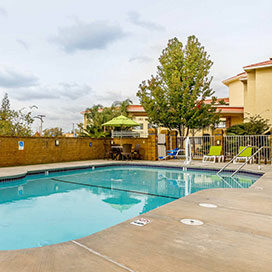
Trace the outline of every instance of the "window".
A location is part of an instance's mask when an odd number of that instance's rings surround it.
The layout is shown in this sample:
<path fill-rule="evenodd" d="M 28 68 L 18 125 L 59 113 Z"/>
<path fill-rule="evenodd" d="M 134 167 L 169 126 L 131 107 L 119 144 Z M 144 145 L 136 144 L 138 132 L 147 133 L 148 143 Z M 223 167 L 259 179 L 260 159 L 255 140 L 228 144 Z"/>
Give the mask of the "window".
<path fill-rule="evenodd" d="M 215 125 L 215 128 L 226 128 L 226 121 L 220 121 L 219 123 Z"/>
<path fill-rule="evenodd" d="M 143 130 L 143 124 L 139 124 L 139 126 L 134 127 L 134 130 Z"/>

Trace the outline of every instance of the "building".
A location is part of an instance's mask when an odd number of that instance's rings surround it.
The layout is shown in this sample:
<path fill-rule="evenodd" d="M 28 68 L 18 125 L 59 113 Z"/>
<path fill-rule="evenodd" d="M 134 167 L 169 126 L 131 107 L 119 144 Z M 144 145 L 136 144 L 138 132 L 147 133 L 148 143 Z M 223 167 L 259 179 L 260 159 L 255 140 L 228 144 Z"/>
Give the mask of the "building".
<path fill-rule="evenodd" d="M 268 59 L 270 60 L 249 65 L 243 67 L 244 72 L 232 77 L 225 80 L 223 82 L 229 89 L 229 102 L 230 106 L 239 107 L 244 107 L 244 119 L 250 115 L 254 115 L 258 114 L 265 118 L 269 119 L 272 125 L 272 108 L 271 104 L 272 98 L 272 58 Z"/>
<path fill-rule="evenodd" d="M 242 123 L 247 116 L 258 114 L 270 120 L 270 124 L 272 125 L 272 108 L 271 104 L 272 98 L 272 57 L 269 60 L 262 62 L 245 66 L 243 68 L 244 72 L 222 81 L 229 89 L 229 97 L 225 98 L 219 98 L 218 101 L 223 100 L 225 105 L 218 103 L 215 105 L 220 115 L 221 122 L 217 126 L 217 127 L 225 130 L 231 126 Z M 129 105 L 127 109 L 130 118 L 140 124 L 139 127 L 133 128 L 133 130 L 139 133 L 141 137 L 147 137 L 148 133 L 148 129 L 150 126 L 147 115 L 144 109 L 141 105 Z M 207 129 L 196 135 L 204 134 L 209 135 L 213 134 L 210 129 Z M 86 128 L 87 120 L 85 112 L 81 112 L 84 114 L 84 126 Z M 204 102 L 207 103 L 212 103 L 209 99 Z"/>

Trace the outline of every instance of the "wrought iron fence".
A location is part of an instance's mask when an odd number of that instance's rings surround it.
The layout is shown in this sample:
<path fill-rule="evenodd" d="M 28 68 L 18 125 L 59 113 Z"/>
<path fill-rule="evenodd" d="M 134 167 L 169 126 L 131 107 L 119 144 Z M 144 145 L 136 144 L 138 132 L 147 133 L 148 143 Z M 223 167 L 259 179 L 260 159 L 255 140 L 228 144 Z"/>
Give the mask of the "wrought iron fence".
<path fill-rule="evenodd" d="M 192 158 L 195 159 L 201 159 L 203 156 L 208 154 L 210 149 L 210 146 L 214 145 L 214 136 L 192 136 L 188 138 L 190 138 L 191 146 Z M 178 147 L 182 149 L 184 149 L 185 137 L 179 137 L 177 138 L 178 142 Z"/>
<path fill-rule="evenodd" d="M 271 147 L 270 136 L 271 135 L 242 135 L 240 136 L 236 135 L 232 136 L 228 135 L 224 137 L 224 155 L 227 160 L 232 158 L 238 153 L 239 149 L 239 147 L 244 146 L 252 146 L 253 148 L 253 152 L 258 150 L 259 148 L 264 146 L 267 147 Z M 265 162 L 265 163 L 271 160 L 271 148 L 265 148 L 259 152 L 256 156 L 255 160 L 261 160 L 261 162 Z"/>

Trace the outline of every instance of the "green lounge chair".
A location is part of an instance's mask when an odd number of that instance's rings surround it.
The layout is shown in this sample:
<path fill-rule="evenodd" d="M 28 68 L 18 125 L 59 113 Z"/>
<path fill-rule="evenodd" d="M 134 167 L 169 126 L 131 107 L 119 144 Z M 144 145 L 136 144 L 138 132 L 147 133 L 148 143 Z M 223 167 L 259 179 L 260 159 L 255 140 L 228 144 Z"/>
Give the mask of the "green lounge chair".
<path fill-rule="evenodd" d="M 239 153 L 238 157 L 233 161 L 234 164 L 238 163 L 242 161 L 246 161 L 250 160 L 249 161 L 249 163 L 253 163 L 254 159 L 252 158 L 249 160 L 250 157 L 251 157 L 252 153 L 252 147 L 247 147 L 247 148 L 244 146 L 240 146 L 239 148 L 238 155 Z M 243 152 L 242 151 L 244 148 L 245 150 Z M 239 154 L 241 151 L 243 153 Z"/>
<path fill-rule="evenodd" d="M 208 155 L 204 155 L 203 158 L 202 162 L 210 162 L 215 163 L 216 161 L 217 158 L 219 163 L 221 160 L 223 163 L 224 159 L 224 156 L 220 153 L 222 153 L 222 146 L 210 146 L 209 154 Z"/>

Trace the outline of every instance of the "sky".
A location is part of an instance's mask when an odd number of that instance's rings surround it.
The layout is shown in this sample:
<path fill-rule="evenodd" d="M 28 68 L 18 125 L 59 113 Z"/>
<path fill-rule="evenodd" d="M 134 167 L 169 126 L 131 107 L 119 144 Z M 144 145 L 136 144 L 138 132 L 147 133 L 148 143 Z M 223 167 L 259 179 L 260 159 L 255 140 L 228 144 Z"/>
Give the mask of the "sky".
<path fill-rule="evenodd" d="M 160 54 L 167 45 L 168 40 L 174 37 L 185 43 L 188 36 L 196 35 L 214 63 L 211 72 L 213 78 L 212 87 L 218 97 L 228 97 L 228 90 L 221 81 L 242 71 L 243 66 L 269 59 L 272 55 L 272 21 L 271 16 L 272 0 L 246 1 L 190 0 L 140 0 L 136 1 L 124 0 L 102 0 L 98 1 L 86 0 L 49 0 L 45 1 L 29 0 L 0 0 L 0 99 L 7 91 L 13 108 L 18 109 L 32 107 L 33 115 L 45 114 L 44 128 L 62 127 L 64 131 L 72 131 L 72 125 L 83 121 L 82 111 L 95 104 L 109 105 L 114 101 L 130 98 L 135 104 L 139 104 L 136 94 L 140 83 L 156 73 L 156 68 Z M 32 126 L 34 131 L 38 129 L 39 123 L 37 119 Z"/>

